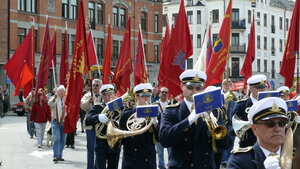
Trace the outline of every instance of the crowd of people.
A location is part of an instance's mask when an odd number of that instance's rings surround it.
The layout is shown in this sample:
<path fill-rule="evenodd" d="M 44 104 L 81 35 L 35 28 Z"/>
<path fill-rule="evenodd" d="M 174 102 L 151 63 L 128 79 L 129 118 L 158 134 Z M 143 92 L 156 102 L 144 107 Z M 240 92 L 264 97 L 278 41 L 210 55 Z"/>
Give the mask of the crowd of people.
<path fill-rule="evenodd" d="M 82 132 L 85 132 L 87 149 L 87 169 L 116 169 L 120 168 L 125 169 L 190 169 L 194 168 L 199 169 L 205 168 L 218 169 L 226 168 L 233 169 L 257 168 L 268 169 L 280 169 L 283 165 L 279 162 L 284 149 L 283 145 L 286 140 L 286 132 L 290 126 L 296 127 L 300 117 L 292 119 L 285 101 L 297 98 L 296 92 L 291 92 L 289 88 L 285 86 L 278 88 L 279 97 L 269 97 L 258 100 L 258 94 L 268 90 L 267 79 L 265 75 L 254 75 L 247 80 L 248 93 L 244 95 L 231 91 L 232 83 L 229 79 L 223 81 L 220 88 L 224 96 L 225 103 L 220 107 L 208 112 L 196 113 L 194 95 L 203 92 L 207 92 L 218 88 L 210 85 L 204 89 L 206 78 L 205 72 L 194 70 L 186 70 L 180 75 L 182 95 L 175 97 L 171 96 L 167 87 L 159 87 L 155 84 L 142 83 L 135 86 L 122 97 L 124 104 L 121 108 L 110 111 L 107 104 L 116 98 L 117 88 L 112 84 L 102 84 L 101 79 L 95 79 L 91 82 L 92 87 L 91 91 L 83 91 L 83 96 L 80 103 L 80 116 L 82 124 Z M 65 147 L 75 148 L 75 132 L 64 134 L 64 119 L 68 112 L 65 111 L 65 100 L 66 88 L 61 85 L 53 90 L 52 96 L 47 97 L 45 90 L 39 89 L 36 99 L 33 90 L 24 101 L 25 110 L 27 114 L 27 127 L 30 138 L 37 137 L 37 148 L 42 148 L 46 124 L 51 124 L 51 132 L 53 139 L 53 163 L 64 161 L 63 152 Z M 145 118 L 136 118 L 137 106 L 157 105 L 159 112 L 157 117 Z M 214 133 L 211 126 L 207 123 L 207 119 L 214 121 L 227 132 Z M 130 123 L 144 122 L 146 127 L 137 131 L 130 129 Z M 241 133 L 236 128 L 238 122 L 243 122 L 249 127 Z M 294 147 L 299 147 L 299 131 L 296 130 Z M 119 161 L 121 152 L 123 153 L 121 167 Z M 165 159 L 165 151 L 167 151 L 167 159 Z M 112 125 L 115 133 L 110 130 Z M 129 97 L 130 101 L 123 99 Z M 293 165 L 299 167 L 295 162 Z M 221 138 L 217 134 L 222 134 Z"/>

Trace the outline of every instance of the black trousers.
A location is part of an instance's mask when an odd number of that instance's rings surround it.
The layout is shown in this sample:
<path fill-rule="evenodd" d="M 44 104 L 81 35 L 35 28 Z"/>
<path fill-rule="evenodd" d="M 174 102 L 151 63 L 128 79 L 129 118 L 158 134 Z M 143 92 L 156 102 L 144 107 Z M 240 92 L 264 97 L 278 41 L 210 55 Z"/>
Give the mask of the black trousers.
<path fill-rule="evenodd" d="M 73 133 L 68 133 L 67 136 L 66 141 L 66 145 L 74 145 L 75 143 L 75 132 L 71 132 Z"/>

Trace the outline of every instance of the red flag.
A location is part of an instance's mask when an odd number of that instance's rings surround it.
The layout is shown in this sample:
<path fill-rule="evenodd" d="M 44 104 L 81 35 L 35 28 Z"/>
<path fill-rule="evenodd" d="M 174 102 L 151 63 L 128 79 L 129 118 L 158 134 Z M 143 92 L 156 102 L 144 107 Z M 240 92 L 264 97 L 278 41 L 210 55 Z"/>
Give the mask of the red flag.
<path fill-rule="evenodd" d="M 132 72 L 132 63 L 131 48 L 131 44 L 130 33 L 131 35 L 130 28 L 130 17 L 127 22 L 126 29 L 124 35 L 117 64 L 115 72 L 113 78 L 112 82 L 116 84 L 118 91 L 117 95 L 119 96 L 122 95 L 128 91 L 126 90 L 130 88 L 130 75 Z"/>
<path fill-rule="evenodd" d="M 102 70 L 104 75 L 103 80 L 102 79 L 103 84 L 107 84 L 111 82 L 109 82 L 109 78 L 111 71 L 111 65 L 112 49 L 112 28 L 110 23 L 108 26 L 108 37 L 106 47 L 104 58 L 103 68 Z"/>
<path fill-rule="evenodd" d="M 159 87 L 165 86 L 166 85 L 165 83 L 165 79 L 164 74 L 166 74 L 167 70 L 166 71 L 166 66 L 167 62 L 166 64 L 167 54 L 166 56 L 167 46 L 168 45 L 170 38 L 170 31 L 168 19 L 166 19 L 166 28 L 164 38 L 162 42 L 161 48 L 160 63 L 160 67 L 158 77 Z"/>
<path fill-rule="evenodd" d="M 44 35 L 44 39 L 43 43 L 42 48 L 40 59 L 39 72 L 38 72 L 36 88 L 35 93 L 35 100 L 37 100 L 38 95 L 38 91 L 40 88 L 44 89 L 47 85 L 48 81 L 48 77 L 49 69 L 51 63 L 51 59 L 53 55 L 51 45 L 50 39 L 49 28 L 48 20 L 47 19 Z"/>
<path fill-rule="evenodd" d="M 23 66 L 22 73 L 21 71 L 20 78 L 19 83 L 18 83 L 14 92 L 14 96 L 20 95 L 19 94 L 20 88 L 24 87 L 28 82 L 29 84 L 34 77 L 33 73 L 31 71 L 26 63 Z"/>
<path fill-rule="evenodd" d="M 252 64 L 255 58 L 255 26 L 254 15 L 253 13 L 252 23 L 250 31 L 250 38 L 249 38 L 247 51 L 244 62 L 243 66 L 240 73 L 243 77 L 244 75 L 244 87 L 248 86 L 247 85 L 247 79 L 252 76 Z"/>
<path fill-rule="evenodd" d="M 280 69 L 280 73 L 285 79 L 285 83 L 284 85 L 289 87 L 291 88 L 293 84 L 295 67 L 296 55 L 299 51 L 299 39 L 300 33 L 299 35 L 300 27 L 300 4 L 299 0 L 296 0 L 290 24 L 289 32 L 288 34 L 286 46 L 282 60 L 281 68 Z"/>
<path fill-rule="evenodd" d="M 96 57 L 97 58 L 95 50 L 93 38 L 91 30 L 88 35 L 88 41 L 87 39 L 88 49 L 88 61 L 87 65 L 90 67 L 97 63 Z"/>
<path fill-rule="evenodd" d="M 211 85 L 222 82 L 222 76 L 226 65 L 226 61 L 229 54 L 230 40 L 231 21 L 232 9 L 232 0 L 230 0 L 228 5 L 227 10 L 222 23 L 218 37 L 214 45 L 213 52 L 211 56 L 210 62 L 206 70 L 207 78 L 204 88 Z"/>
<path fill-rule="evenodd" d="M 65 118 L 65 122 L 64 131 L 66 133 L 74 132 L 76 128 L 76 124 L 78 119 L 78 115 L 80 110 L 79 104 L 80 106 L 80 101 L 82 97 L 82 93 L 84 85 L 84 82 L 82 77 L 84 73 L 85 68 L 88 55 L 86 37 L 86 32 L 83 5 L 82 1 L 81 0 L 79 5 L 78 12 L 78 18 L 77 22 L 76 31 L 75 46 L 73 54 L 73 59 L 69 77 L 68 82 L 67 90 L 66 94 L 66 98 L 65 102 L 67 115 Z"/>
<path fill-rule="evenodd" d="M 65 86 L 66 88 L 66 83 L 67 75 L 69 72 L 69 64 L 68 55 L 69 57 L 68 48 L 68 37 L 67 30 L 65 30 L 64 37 L 64 42 L 62 48 L 62 54 L 60 68 L 60 84 Z"/>
<path fill-rule="evenodd" d="M 31 29 L 21 44 L 14 53 L 10 60 L 5 64 L 4 69 L 5 69 L 8 76 L 11 80 L 15 87 L 14 95 L 19 95 L 19 91 L 25 84 L 27 87 L 23 89 L 23 94 L 25 98 L 28 95 L 32 89 L 32 83 L 23 83 L 27 80 L 21 80 L 24 79 L 29 79 L 25 77 L 29 77 L 27 72 L 28 72 L 26 69 L 24 73 L 24 65 L 26 65 L 32 75 L 33 65 L 33 58 L 35 54 L 33 50 L 33 38 L 32 34 L 33 30 Z"/>
<path fill-rule="evenodd" d="M 148 81 L 147 78 L 147 71 L 145 65 L 145 57 L 143 43 L 141 31 L 141 28 L 139 28 L 138 37 L 138 47 L 136 56 L 134 72 L 134 85 L 137 85 L 141 83 L 146 83 Z"/>
<path fill-rule="evenodd" d="M 52 57 L 50 65 L 51 68 L 53 65 L 52 66 L 52 61 L 53 59 L 54 66 L 55 68 L 56 66 L 56 30 L 55 32 L 52 39 L 51 43 L 52 51 Z"/>
<path fill-rule="evenodd" d="M 172 29 L 170 41 L 169 41 L 167 50 L 168 50 L 166 55 L 167 57 L 166 61 L 167 65 L 165 65 L 167 71 L 166 71 L 164 76 L 166 77 L 166 86 L 169 90 L 172 95 L 176 96 L 182 93 L 180 85 L 181 82 L 179 78 L 180 74 L 184 71 L 185 67 L 185 62 L 193 53 L 193 48 L 191 39 L 190 34 L 190 32 L 183 0 L 181 0 L 178 16 L 176 22 L 174 29 Z"/>

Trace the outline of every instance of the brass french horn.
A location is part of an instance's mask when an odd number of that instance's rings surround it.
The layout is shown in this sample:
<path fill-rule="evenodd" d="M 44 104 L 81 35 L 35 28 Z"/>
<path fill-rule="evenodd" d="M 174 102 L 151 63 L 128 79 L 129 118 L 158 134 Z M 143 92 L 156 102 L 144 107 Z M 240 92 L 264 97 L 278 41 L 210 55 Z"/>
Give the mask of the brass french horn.
<path fill-rule="evenodd" d="M 119 118 L 120 120 L 122 110 L 115 110 L 118 112 L 118 116 L 113 117 L 115 112 L 110 112 L 108 106 L 107 106 L 102 110 L 101 114 L 105 114 L 108 117 L 109 121 L 119 121 Z M 101 123 L 97 123 L 95 126 L 95 130 L 96 136 L 100 139 L 105 139 L 107 138 L 106 135 L 102 134 L 105 126 L 106 125 L 108 124 Z M 134 101 L 135 97 L 133 91 L 134 90 L 128 90 L 125 94 L 121 96 L 123 103 L 130 102 Z"/>

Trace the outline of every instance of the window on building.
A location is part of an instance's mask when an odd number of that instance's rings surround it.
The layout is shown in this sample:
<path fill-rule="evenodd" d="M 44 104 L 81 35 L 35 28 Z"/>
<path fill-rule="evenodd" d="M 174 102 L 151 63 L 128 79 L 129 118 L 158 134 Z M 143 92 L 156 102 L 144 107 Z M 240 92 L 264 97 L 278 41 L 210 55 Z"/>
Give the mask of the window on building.
<path fill-rule="evenodd" d="M 257 35 L 257 47 L 259 50 L 261 45 L 260 42 L 260 35 Z"/>
<path fill-rule="evenodd" d="M 147 60 L 147 44 L 144 44 L 144 48 L 145 60 L 146 58 L 145 63 Z"/>
<path fill-rule="evenodd" d="M 264 71 L 266 74 L 267 70 L 267 60 L 264 60 Z"/>
<path fill-rule="evenodd" d="M 279 49 L 281 53 L 283 50 L 283 40 L 281 38 L 279 41 Z"/>
<path fill-rule="evenodd" d="M 191 34 L 190 36 L 192 44 L 193 44 L 193 35 Z"/>
<path fill-rule="evenodd" d="M 267 27 L 267 14 L 264 14 L 264 26 Z"/>
<path fill-rule="evenodd" d="M 74 49 L 75 41 L 75 35 L 71 35 L 71 42 L 70 40 L 71 44 L 71 50 L 68 50 L 71 52 L 68 52 L 72 55 L 74 50 L 72 49 Z"/>
<path fill-rule="evenodd" d="M 21 45 L 21 44 L 25 38 L 27 33 L 26 32 L 26 28 L 18 28 L 18 32 L 17 36 L 18 36 L 19 45 Z"/>
<path fill-rule="evenodd" d="M 282 28 L 283 24 L 282 26 L 283 22 L 283 18 L 281 17 L 279 17 L 279 29 L 282 30 L 283 26 Z"/>
<path fill-rule="evenodd" d="M 187 69 L 193 69 L 193 58 L 189 58 L 188 60 L 187 58 L 186 64 L 187 62 L 187 67 L 186 65 Z M 185 63 L 184 64 L 185 66 Z"/>
<path fill-rule="evenodd" d="M 260 26 L 260 12 L 257 12 L 257 25 Z"/>
<path fill-rule="evenodd" d="M 77 19 L 77 0 L 69 0 L 71 1 L 70 6 L 71 4 L 70 11 L 70 18 L 68 19 Z"/>
<path fill-rule="evenodd" d="M 231 75 L 234 77 L 238 77 L 239 75 L 239 69 L 240 71 L 239 64 L 239 58 L 234 58 L 233 56 L 232 60 L 232 64 L 231 62 L 232 66 L 231 64 L 232 68 L 231 71 Z"/>
<path fill-rule="evenodd" d="M 90 24 L 92 29 L 95 29 L 95 3 L 93 2 L 89 2 L 88 7 L 89 5 L 89 10 L 88 8 L 89 14 L 89 18 Z"/>
<path fill-rule="evenodd" d="M 232 23 L 233 27 L 234 25 L 239 26 L 239 9 L 232 9 Z"/>
<path fill-rule="evenodd" d="M 264 37 L 264 49 L 267 50 L 267 37 Z"/>
<path fill-rule="evenodd" d="M 62 17 L 65 18 L 69 18 L 69 4 L 68 0 L 62 0 Z"/>
<path fill-rule="evenodd" d="M 125 8 L 113 7 L 113 26 L 116 27 L 120 27 L 124 28 L 126 25 L 126 10 Z"/>
<path fill-rule="evenodd" d="M 36 10 L 36 0 L 18 0 L 18 10 L 21 11 L 33 13 L 34 13 L 38 12 Z"/>
<path fill-rule="evenodd" d="M 162 23 L 163 23 L 163 27 L 166 27 L 167 19 L 167 15 L 165 14 L 161 17 L 163 18 Z"/>
<path fill-rule="evenodd" d="M 113 40 L 113 60 L 117 60 L 118 59 L 119 51 L 119 42 L 117 40 Z"/>
<path fill-rule="evenodd" d="M 97 7 L 97 23 L 100 24 L 104 24 L 104 20 L 103 15 L 104 13 L 103 8 L 104 10 L 103 5 L 104 4 L 99 4 L 98 2 Z"/>
<path fill-rule="evenodd" d="M 290 19 L 286 18 L 285 25 L 285 31 L 288 31 L 289 27 L 289 20 Z"/>
<path fill-rule="evenodd" d="M 219 10 L 217 9 L 213 10 L 212 11 L 212 23 L 219 23 Z"/>
<path fill-rule="evenodd" d="M 104 40 L 101 38 L 97 38 L 96 44 L 96 48 L 98 59 L 104 59 L 104 53 L 103 55 L 104 51 L 103 42 Z"/>
<path fill-rule="evenodd" d="M 214 34 L 212 35 L 213 41 L 213 47 L 218 37 L 218 34 Z"/>
<path fill-rule="evenodd" d="M 159 46 L 158 45 L 154 45 L 154 53 L 155 61 L 157 64 L 160 60 L 159 55 Z"/>
<path fill-rule="evenodd" d="M 272 60 L 271 71 L 271 78 L 273 78 L 274 80 L 275 76 L 275 72 L 276 74 L 275 67 L 275 62 L 276 61 Z"/>
<path fill-rule="evenodd" d="M 257 59 L 257 72 L 261 72 L 260 66 L 261 68 L 260 63 L 260 59 Z"/>
<path fill-rule="evenodd" d="M 199 10 L 197 10 L 197 24 L 201 24 L 201 11 Z"/>
<path fill-rule="evenodd" d="M 251 24 L 251 18 L 252 18 L 251 14 L 251 10 L 248 10 L 248 23 Z"/>
<path fill-rule="evenodd" d="M 234 46 L 239 46 L 239 33 L 232 33 L 231 45 Z"/>
<path fill-rule="evenodd" d="M 201 34 L 197 34 L 197 48 L 201 48 Z"/>
<path fill-rule="evenodd" d="M 193 11 L 187 11 L 187 14 L 188 24 L 193 24 L 193 19 L 192 21 L 193 15 Z"/>
<path fill-rule="evenodd" d="M 275 33 L 275 17 L 273 14 L 271 17 L 271 33 Z"/>
<path fill-rule="evenodd" d="M 157 33 L 158 31 L 158 21 L 159 23 L 158 17 L 159 19 L 158 14 L 155 14 L 154 17 L 154 32 Z"/>
<path fill-rule="evenodd" d="M 275 38 L 271 38 L 271 55 L 274 56 L 275 56 L 276 49 L 275 46 Z"/>
<path fill-rule="evenodd" d="M 142 31 L 147 31 L 147 24 L 146 26 L 147 20 L 147 14 L 144 12 L 142 12 L 141 15 L 141 27 Z"/>
<path fill-rule="evenodd" d="M 177 18 L 178 14 L 179 13 L 174 13 L 172 16 L 173 23 L 175 26 Z"/>

